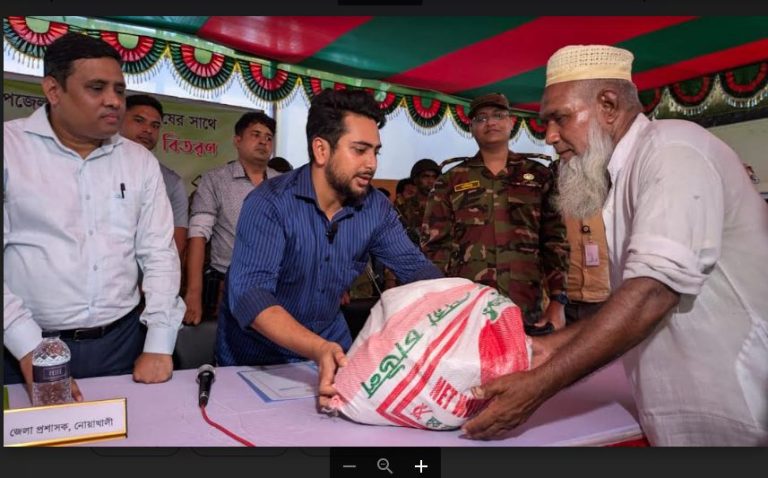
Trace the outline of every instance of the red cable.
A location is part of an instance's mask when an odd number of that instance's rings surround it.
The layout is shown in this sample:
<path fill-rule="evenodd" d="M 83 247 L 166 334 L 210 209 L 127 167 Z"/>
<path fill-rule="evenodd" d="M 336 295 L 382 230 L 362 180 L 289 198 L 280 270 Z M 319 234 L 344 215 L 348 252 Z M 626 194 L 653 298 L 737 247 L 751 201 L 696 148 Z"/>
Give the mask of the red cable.
<path fill-rule="evenodd" d="M 210 419 L 207 414 L 204 406 L 199 406 L 203 417 L 207 423 L 221 431 L 232 438 L 238 441 L 244 445 L 250 447 L 255 447 L 254 444 L 242 438 L 215 422 Z"/>

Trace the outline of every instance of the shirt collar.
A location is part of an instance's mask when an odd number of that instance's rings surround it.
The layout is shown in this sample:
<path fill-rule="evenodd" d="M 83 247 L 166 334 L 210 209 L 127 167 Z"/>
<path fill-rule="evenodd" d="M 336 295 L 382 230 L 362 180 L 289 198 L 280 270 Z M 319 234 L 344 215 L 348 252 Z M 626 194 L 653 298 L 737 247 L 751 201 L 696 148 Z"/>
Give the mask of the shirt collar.
<path fill-rule="evenodd" d="M 640 134 L 651 122 L 643 113 L 639 113 L 626 133 L 620 140 L 613 151 L 607 168 L 611 178 L 612 183 L 616 184 L 617 177 L 627 162 L 630 153 L 634 148 Z"/>
<path fill-rule="evenodd" d="M 468 166 L 473 167 L 485 167 L 481 151 L 479 151 L 472 157 L 471 157 L 467 163 Z M 520 155 L 510 150 L 508 150 L 507 164 L 518 161 L 521 159 Z"/>
<path fill-rule="evenodd" d="M 231 174 L 233 179 L 242 178 L 247 178 L 247 175 L 244 170 L 242 164 L 239 159 L 237 159 L 228 163 L 229 170 Z M 279 172 L 271 168 L 267 167 L 266 172 L 266 180 L 280 175 Z"/>
<path fill-rule="evenodd" d="M 31 133 L 43 137 L 52 139 L 62 150 L 72 151 L 62 143 L 52 128 L 46 110 L 46 106 L 42 106 L 33 112 L 28 118 L 25 124 L 25 132 Z M 125 141 L 118 133 L 103 141 L 101 145 L 88 156 L 90 157 L 97 155 L 110 153 L 113 148 Z"/>
<path fill-rule="evenodd" d="M 233 179 L 247 177 L 243 167 L 239 159 L 236 159 L 228 164 L 228 168 L 231 174 Z"/>
<path fill-rule="evenodd" d="M 297 196 L 312 200 L 312 201 L 317 202 L 316 192 L 315 191 L 311 179 L 311 169 L 309 163 L 298 168 L 296 173 L 295 192 Z"/>
<path fill-rule="evenodd" d="M 311 162 L 302 166 L 295 171 L 296 176 L 294 189 L 295 195 L 312 201 L 320 209 L 317 201 L 317 197 L 311 177 Z M 372 195 L 370 190 L 358 203 L 351 205 L 345 205 L 342 209 L 342 213 L 337 215 L 339 218 L 344 217 L 352 213 L 353 209 L 359 211 L 367 202 L 371 200 Z"/>

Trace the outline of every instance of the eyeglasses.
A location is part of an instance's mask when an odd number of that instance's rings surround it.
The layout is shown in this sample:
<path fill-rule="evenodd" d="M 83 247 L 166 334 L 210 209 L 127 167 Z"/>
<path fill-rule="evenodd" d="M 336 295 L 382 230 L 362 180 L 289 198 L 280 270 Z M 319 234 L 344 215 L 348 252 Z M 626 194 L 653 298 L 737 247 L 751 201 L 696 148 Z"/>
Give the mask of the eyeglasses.
<path fill-rule="evenodd" d="M 510 117 L 510 113 L 506 111 L 498 111 L 486 116 L 485 114 L 476 116 L 470 120 L 475 124 L 483 124 L 487 123 L 491 119 L 499 121 L 506 119 Z"/>

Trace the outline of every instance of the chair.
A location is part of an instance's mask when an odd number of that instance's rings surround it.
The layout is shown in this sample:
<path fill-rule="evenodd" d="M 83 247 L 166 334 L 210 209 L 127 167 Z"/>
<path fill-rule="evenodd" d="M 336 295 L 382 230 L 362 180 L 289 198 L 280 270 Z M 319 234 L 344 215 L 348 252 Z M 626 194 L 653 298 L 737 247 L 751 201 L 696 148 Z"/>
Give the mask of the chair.
<path fill-rule="evenodd" d="M 185 326 L 178 332 L 175 349 L 173 354 L 174 366 L 175 369 L 188 369 L 197 368 L 204 364 L 214 364 L 214 356 L 217 326 L 217 321 L 213 320 L 205 320 L 196 326 Z"/>

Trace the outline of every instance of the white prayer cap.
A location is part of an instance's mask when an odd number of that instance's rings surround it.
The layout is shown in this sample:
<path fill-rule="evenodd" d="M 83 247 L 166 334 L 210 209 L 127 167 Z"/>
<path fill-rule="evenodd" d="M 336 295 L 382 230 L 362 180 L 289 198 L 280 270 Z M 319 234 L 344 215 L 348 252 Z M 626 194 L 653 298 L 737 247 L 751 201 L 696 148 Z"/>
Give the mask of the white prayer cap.
<path fill-rule="evenodd" d="M 595 79 L 620 79 L 631 81 L 631 65 L 634 57 L 632 53 L 624 49 L 603 45 L 572 45 L 561 48 L 548 59 L 546 74 L 546 86 L 569 81 Z"/>

